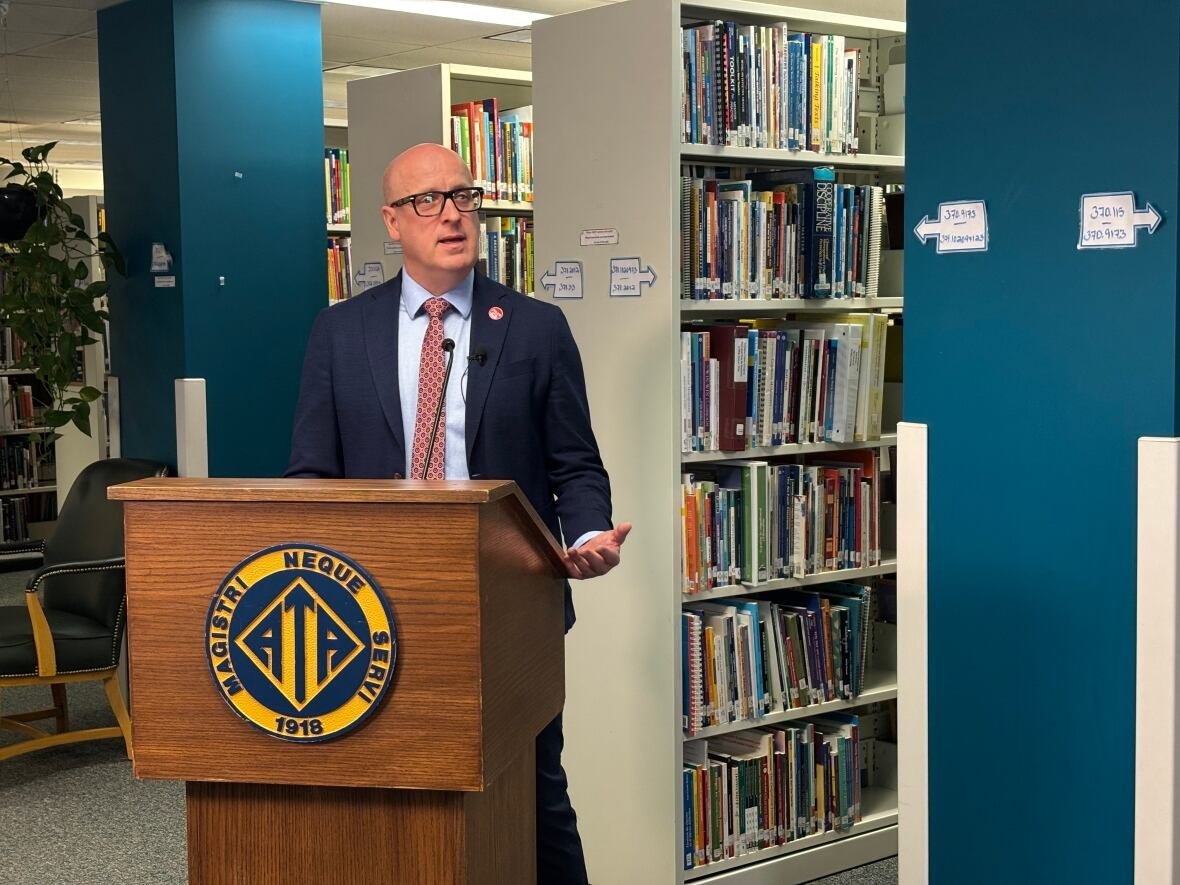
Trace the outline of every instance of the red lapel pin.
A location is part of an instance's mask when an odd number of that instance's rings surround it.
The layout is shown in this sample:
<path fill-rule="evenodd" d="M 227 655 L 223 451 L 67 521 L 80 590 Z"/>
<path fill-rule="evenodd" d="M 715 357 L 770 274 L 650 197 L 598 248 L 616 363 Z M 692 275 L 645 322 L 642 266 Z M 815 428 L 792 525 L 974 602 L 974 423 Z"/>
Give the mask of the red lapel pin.
<path fill-rule="evenodd" d="M 500 320 L 504 315 L 503 309 L 498 306 L 494 306 L 489 309 L 488 314 L 492 320 Z"/>

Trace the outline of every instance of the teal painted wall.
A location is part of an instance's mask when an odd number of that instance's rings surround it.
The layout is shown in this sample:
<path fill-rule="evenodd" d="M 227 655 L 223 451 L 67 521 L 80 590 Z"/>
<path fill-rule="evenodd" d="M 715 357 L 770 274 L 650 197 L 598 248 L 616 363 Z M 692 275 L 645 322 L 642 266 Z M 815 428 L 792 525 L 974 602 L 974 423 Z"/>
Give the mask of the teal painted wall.
<path fill-rule="evenodd" d="M 1115 885 L 1132 882 L 1135 629 L 1136 440 L 1145 435 L 1177 436 L 1177 110 L 1180 86 L 1180 5 L 1127 0 L 1112 23 L 1110 4 L 952 3 L 910 0 L 907 11 L 905 418 L 929 426 L 929 668 L 930 882 L 956 885 L 1057 882 Z M 1079 199 L 1083 193 L 1128 190 L 1164 213 L 1164 224 L 1132 250 L 1078 251 Z M 935 218 L 940 201 L 986 199 L 990 225 L 990 252 L 940 256 L 911 233 L 924 214 Z"/>
<path fill-rule="evenodd" d="M 99 12 L 100 99 L 102 116 L 104 195 L 109 231 L 124 254 L 128 270 L 125 280 L 113 275 L 110 296 L 112 373 L 120 379 L 122 453 L 175 464 L 176 458 L 173 379 L 184 375 L 182 290 L 154 290 L 150 267 L 151 243 L 166 242 L 178 266 L 183 266 L 183 245 L 181 239 L 173 41 L 160 38 L 173 32 L 172 3 L 137 0 Z"/>
<path fill-rule="evenodd" d="M 281 474 L 286 464 L 304 346 L 313 316 L 326 302 L 327 283 L 324 257 L 322 55 L 318 6 L 287 0 L 136 0 L 100 13 L 104 122 L 108 102 L 129 119 L 129 125 L 104 136 L 104 158 L 138 153 L 139 127 L 152 125 L 140 93 L 128 84 L 167 80 L 172 95 L 175 154 L 158 159 L 178 197 L 169 209 L 178 289 L 150 291 L 177 319 L 167 330 L 166 359 L 119 337 L 146 324 L 138 317 L 123 326 L 114 314 L 116 374 L 150 379 L 123 395 L 125 455 L 168 449 L 175 456 L 172 377 L 206 378 L 210 474 L 220 476 L 269 476 Z M 168 45 L 159 68 L 145 69 L 140 56 L 120 50 L 127 24 L 120 15 L 145 32 L 138 45 L 155 40 Z M 111 196 L 140 189 L 148 166 L 132 163 L 124 180 L 106 181 L 113 235 L 120 238 Z M 135 219 L 136 201 L 125 223 L 146 229 L 127 242 L 150 243 L 159 229 Z M 144 411 L 165 411 L 168 418 L 132 435 Z M 133 278 L 125 299 L 135 310 Z M 167 14 L 170 27 L 152 31 Z M 145 250 L 142 288 L 148 288 Z"/>

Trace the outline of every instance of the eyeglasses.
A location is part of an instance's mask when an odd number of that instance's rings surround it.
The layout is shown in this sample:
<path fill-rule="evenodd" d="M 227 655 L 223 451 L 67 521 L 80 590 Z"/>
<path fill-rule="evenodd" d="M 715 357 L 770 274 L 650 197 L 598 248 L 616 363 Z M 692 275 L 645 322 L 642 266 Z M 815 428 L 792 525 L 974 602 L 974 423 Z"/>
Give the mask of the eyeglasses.
<path fill-rule="evenodd" d="M 390 206 L 395 208 L 410 204 L 418 216 L 431 217 L 440 215 L 444 208 L 448 198 L 459 212 L 472 212 L 481 208 L 484 190 L 480 187 L 464 187 L 445 192 L 433 191 L 413 194 L 392 202 Z"/>

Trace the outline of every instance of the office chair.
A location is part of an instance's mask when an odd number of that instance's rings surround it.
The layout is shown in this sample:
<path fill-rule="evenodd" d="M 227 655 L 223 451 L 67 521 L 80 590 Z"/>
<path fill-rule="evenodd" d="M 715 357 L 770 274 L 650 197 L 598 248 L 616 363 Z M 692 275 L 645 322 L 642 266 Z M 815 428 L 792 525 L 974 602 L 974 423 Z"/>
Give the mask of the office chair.
<path fill-rule="evenodd" d="M 124 532 L 121 503 L 107 500 L 108 486 L 168 474 L 167 466 L 150 460 L 106 459 L 91 463 L 78 475 L 61 509 L 49 540 L 0 544 L 0 557 L 40 553 L 43 564 L 28 578 L 24 606 L 0 606 L 0 688 L 44 684 L 51 688 L 53 708 L 0 716 L 0 728 L 23 734 L 26 739 L 0 748 L 0 761 L 43 748 L 82 741 L 123 737 L 128 758 L 132 755 L 131 721 L 118 684 L 117 669 L 125 623 Z M 101 680 L 118 726 L 69 730 L 65 684 Z M 53 734 L 28 723 L 53 718 L 57 729 Z"/>

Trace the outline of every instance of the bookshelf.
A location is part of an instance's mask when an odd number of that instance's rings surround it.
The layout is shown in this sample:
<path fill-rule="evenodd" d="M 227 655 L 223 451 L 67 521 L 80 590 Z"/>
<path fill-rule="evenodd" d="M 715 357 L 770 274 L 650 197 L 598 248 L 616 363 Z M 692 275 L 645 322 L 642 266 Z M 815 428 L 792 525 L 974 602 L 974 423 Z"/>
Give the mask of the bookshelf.
<path fill-rule="evenodd" d="M 364 274 L 366 266 L 378 265 L 381 272 L 369 275 L 367 281 L 375 284 L 392 278 L 402 267 L 399 245 L 390 243 L 380 214 L 382 177 L 387 164 L 396 155 L 415 144 L 430 142 L 451 145 L 451 105 L 496 97 L 501 109 L 525 106 L 532 102 L 532 77 L 530 72 L 453 64 L 437 64 L 348 82 L 349 134 L 353 211 L 351 231 L 353 273 Z M 485 199 L 481 213 L 487 219 L 509 217 L 532 218 L 533 203 Z"/>
<path fill-rule="evenodd" d="M 612 480 L 615 519 L 635 522 L 619 570 L 573 590 L 579 622 L 567 637 L 566 765 L 592 879 L 613 882 L 719 882 L 758 885 L 800 883 L 898 853 L 896 744 L 878 759 L 881 787 L 862 796 L 862 819 L 846 832 L 826 832 L 684 871 L 683 763 L 686 743 L 769 724 L 896 699 L 905 691 L 897 676 L 896 647 L 878 647 L 859 697 L 704 729 L 687 739 L 681 724 L 681 612 L 685 603 L 884 574 L 897 569 L 893 553 L 884 553 L 881 566 L 713 590 L 688 597 L 681 590 L 680 482 L 683 469 L 733 459 L 841 450 L 839 446 L 784 446 L 739 453 L 682 453 L 680 443 L 680 330 L 686 321 L 790 316 L 822 322 L 828 310 L 902 312 L 901 288 L 881 288 L 880 297 L 828 303 L 799 300 L 683 303 L 680 298 L 680 178 L 682 164 L 774 168 L 831 165 L 865 183 L 895 184 L 904 178 L 904 158 L 875 152 L 876 125 L 870 108 L 862 107 L 860 153 L 854 156 L 681 144 L 681 24 L 726 19 L 755 25 L 786 21 L 792 30 L 862 39 L 862 72 L 879 81 L 882 50 L 904 38 L 905 23 L 736 0 L 688 6 L 667 0 L 632 0 L 539 21 L 533 27 L 534 110 L 545 148 L 536 155 L 536 273 L 554 272 L 555 262 L 581 262 L 583 298 L 559 300 L 581 349 L 598 440 Z M 656 283 L 639 287 L 639 297 L 611 298 L 611 260 L 626 257 L 653 271 Z M 581 246 L 583 230 L 616 230 L 617 244 Z M 859 449 L 896 444 L 894 436 L 848 446 Z"/>

